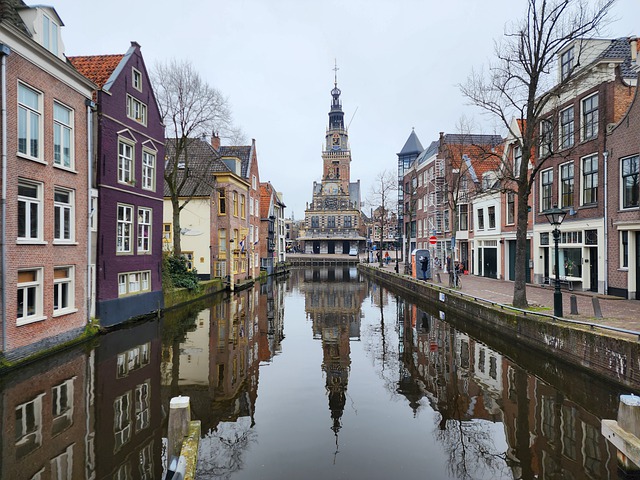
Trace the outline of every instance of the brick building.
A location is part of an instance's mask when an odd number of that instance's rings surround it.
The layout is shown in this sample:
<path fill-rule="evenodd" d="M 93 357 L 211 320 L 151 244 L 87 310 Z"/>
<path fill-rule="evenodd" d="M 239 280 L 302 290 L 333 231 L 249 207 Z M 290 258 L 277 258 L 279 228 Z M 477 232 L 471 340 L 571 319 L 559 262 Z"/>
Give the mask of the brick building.
<path fill-rule="evenodd" d="M 7 154 L 2 160 L 2 198 L 6 205 L 0 220 L 2 231 L 0 263 L 1 296 L 0 300 L 2 325 L 0 350 L 8 357 L 20 357 L 79 337 L 88 321 L 89 278 L 87 244 L 91 233 L 88 228 L 89 156 L 90 102 L 94 84 L 80 74 L 66 61 L 61 33 L 62 21 L 52 7 L 40 6 L 28 7 L 21 1 L 0 0 L 0 57 L 3 80 L 0 95 L 6 103 L 6 111 L 1 120 L 2 130 L 0 142 Z"/>

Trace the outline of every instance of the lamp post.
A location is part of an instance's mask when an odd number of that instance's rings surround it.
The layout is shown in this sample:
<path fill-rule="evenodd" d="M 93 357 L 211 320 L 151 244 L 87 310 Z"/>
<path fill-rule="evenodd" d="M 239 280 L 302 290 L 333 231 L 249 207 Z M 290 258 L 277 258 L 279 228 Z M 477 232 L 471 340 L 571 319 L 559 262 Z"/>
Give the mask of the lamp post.
<path fill-rule="evenodd" d="M 398 237 L 396 237 L 395 246 L 395 273 L 398 274 L 399 272 L 399 267 L 398 250 L 400 247 L 400 242 Z"/>
<path fill-rule="evenodd" d="M 555 247 L 555 278 L 554 301 L 554 316 L 559 317 L 563 317 L 562 294 L 560 289 L 559 266 L 559 248 L 560 232 L 559 227 L 562 223 L 566 215 L 566 212 L 555 205 L 552 209 L 549 209 L 542 212 L 546 217 L 549 223 L 554 227 L 553 232 L 553 236 Z"/>

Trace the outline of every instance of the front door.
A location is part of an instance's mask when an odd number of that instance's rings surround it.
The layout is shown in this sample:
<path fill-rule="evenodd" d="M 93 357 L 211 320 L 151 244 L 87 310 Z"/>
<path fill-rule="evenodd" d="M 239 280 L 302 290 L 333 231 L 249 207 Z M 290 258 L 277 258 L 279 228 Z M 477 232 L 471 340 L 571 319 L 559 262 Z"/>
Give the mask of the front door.
<path fill-rule="evenodd" d="M 313 253 L 315 254 L 319 254 L 320 252 L 320 242 L 318 241 L 314 241 L 313 244 Z"/>
<path fill-rule="evenodd" d="M 508 248 L 508 263 L 509 261 L 508 270 L 508 279 L 514 282 L 515 278 L 515 268 L 516 246 L 516 240 L 510 240 L 507 242 Z"/>
<path fill-rule="evenodd" d="M 640 300 L 640 231 L 635 231 L 636 243 L 636 253 L 635 270 L 636 284 L 635 291 L 636 291 L 635 295 L 635 299 Z"/>
<path fill-rule="evenodd" d="M 484 274 L 483 276 L 491 278 L 497 278 L 497 248 L 485 248 L 483 253 L 484 257 Z"/>
<path fill-rule="evenodd" d="M 590 247 L 589 249 L 590 253 L 589 258 L 590 286 L 590 291 L 597 292 L 598 290 L 598 264 L 597 251 L 598 251 L 597 247 Z"/>
<path fill-rule="evenodd" d="M 328 254 L 335 254 L 335 241 L 330 240 L 329 242 L 328 240 Z"/>

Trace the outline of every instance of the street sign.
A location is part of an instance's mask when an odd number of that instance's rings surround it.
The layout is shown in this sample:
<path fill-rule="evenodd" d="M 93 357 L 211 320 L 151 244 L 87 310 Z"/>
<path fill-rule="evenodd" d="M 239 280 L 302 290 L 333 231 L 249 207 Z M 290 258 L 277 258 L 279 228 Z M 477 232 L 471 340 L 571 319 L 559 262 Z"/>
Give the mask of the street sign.
<path fill-rule="evenodd" d="M 429 242 L 431 245 L 435 245 L 437 242 L 437 237 L 432 235 L 432 236 L 429 237 Z"/>

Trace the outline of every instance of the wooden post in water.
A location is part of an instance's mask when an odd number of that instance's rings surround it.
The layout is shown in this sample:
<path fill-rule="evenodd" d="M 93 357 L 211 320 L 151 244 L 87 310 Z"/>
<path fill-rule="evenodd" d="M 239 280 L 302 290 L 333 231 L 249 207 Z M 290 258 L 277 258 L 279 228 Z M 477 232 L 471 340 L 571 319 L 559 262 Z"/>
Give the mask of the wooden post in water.
<path fill-rule="evenodd" d="M 603 419 L 601 422 L 601 432 L 604 437 L 618 449 L 618 455 L 619 465 L 626 473 L 635 472 L 640 472 L 640 397 L 633 395 L 620 395 L 619 406 L 617 420 L 609 420 Z"/>
<path fill-rule="evenodd" d="M 168 423 L 168 441 L 167 462 L 170 463 L 172 458 L 180 456 L 181 449 L 184 438 L 188 433 L 191 419 L 190 408 L 190 398 L 185 396 L 180 396 L 171 398 Z"/>

